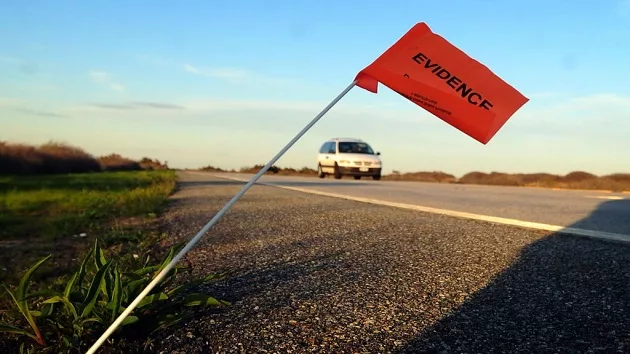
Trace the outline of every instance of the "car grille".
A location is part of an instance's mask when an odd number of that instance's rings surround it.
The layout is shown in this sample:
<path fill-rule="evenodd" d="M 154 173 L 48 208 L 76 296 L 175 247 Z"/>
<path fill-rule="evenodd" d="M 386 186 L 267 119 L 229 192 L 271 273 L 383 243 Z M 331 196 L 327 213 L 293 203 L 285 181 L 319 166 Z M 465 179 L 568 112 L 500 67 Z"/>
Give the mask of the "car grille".
<path fill-rule="evenodd" d="M 370 161 L 353 161 L 353 164 L 357 166 L 371 166 L 373 163 Z"/>

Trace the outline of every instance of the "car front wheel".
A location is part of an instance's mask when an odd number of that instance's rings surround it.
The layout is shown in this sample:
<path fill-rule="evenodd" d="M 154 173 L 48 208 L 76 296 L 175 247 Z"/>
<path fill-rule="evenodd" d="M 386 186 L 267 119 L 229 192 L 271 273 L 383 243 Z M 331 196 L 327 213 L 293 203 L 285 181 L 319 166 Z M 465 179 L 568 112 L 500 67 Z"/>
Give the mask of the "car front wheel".
<path fill-rule="evenodd" d="M 322 171 L 321 165 L 318 165 L 317 172 L 318 177 L 321 178 L 325 178 L 326 174 Z"/>
<path fill-rule="evenodd" d="M 334 178 L 337 179 L 341 179 L 342 177 L 342 175 L 338 165 L 335 162 L 334 169 Z"/>

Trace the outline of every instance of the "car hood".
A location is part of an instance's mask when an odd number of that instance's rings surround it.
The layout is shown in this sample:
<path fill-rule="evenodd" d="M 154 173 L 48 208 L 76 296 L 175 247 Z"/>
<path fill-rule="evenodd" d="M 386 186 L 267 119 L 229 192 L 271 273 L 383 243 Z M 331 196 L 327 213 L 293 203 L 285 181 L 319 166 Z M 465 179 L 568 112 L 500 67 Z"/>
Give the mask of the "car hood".
<path fill-rule="evenodd" d="M 380 156 L 376 155 L 365 154 L 357 153 L 341 153 L 343 154 L 339 154 L 339 159 L 343 160 L 348 159 L 346 160 L 359 161 L 381 161 Z"/>

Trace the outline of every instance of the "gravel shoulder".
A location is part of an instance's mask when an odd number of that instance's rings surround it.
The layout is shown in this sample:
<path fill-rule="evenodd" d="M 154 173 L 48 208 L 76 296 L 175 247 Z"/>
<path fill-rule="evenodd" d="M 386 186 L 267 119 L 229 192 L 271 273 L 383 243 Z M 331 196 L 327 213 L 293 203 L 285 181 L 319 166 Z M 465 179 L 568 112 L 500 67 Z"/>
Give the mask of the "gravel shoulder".
<path fill-rule="evenodd" d="M 630 246 L 548 234 L 540 232 L 310 195 L 264 186 L 254 186 L 199 243 L 186 257 L 197 273 L 230 271 L 232 276 L 202 289 L 218 297 L 233 302 L 233 306 L 216 313 L 199 313 L 196 318 L 153 340 L 153 350 L 158 353 L 369 353 L 428 352 L 486 353 L 497 352 L 626 352 L 630 350 Z M 244 184 L 208 176 L 181 173 L 181 190 L 173 196 L 175 202 L 165 216 L 169 243 L 189 240 Z"/>

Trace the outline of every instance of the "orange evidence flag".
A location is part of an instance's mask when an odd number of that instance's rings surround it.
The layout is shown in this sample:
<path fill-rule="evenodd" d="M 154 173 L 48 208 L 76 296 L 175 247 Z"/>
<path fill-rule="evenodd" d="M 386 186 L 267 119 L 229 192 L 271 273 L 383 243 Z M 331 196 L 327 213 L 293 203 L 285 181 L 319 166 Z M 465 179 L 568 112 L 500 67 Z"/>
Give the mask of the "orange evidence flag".
<path fill-rule="evenodd" d="M 487 144 L 514 113 L 530 100 L 495 74 L 485 66 L 472 58 L 440 36 L 432 32 L 425 23 L 418 23 L 371 64 L 357 74 L 356 85 L 376 94 L 379 81 L 386 86 L 483 144 Z"/>

